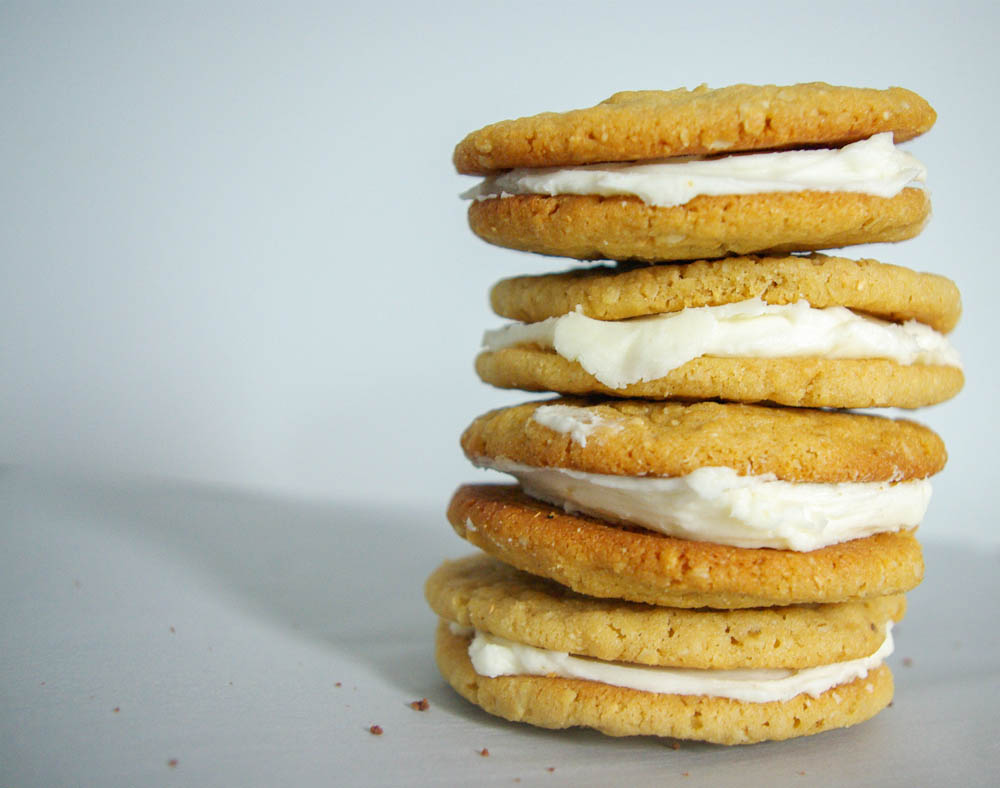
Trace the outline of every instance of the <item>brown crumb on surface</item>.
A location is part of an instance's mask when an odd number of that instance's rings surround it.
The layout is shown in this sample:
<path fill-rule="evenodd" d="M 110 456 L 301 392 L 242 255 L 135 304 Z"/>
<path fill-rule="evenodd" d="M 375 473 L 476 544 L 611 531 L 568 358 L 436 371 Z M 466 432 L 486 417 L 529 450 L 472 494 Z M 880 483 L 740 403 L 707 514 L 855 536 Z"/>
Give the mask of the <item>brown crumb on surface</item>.
<path fill-rule="evenodd" d="M 409 705 L 412 709 L 420 711 L 424 711 L 428 710 L 430 705 L 428 699 L 425 697 L 419 700 L 412 701 Z"/>
<path fill-rule="evenodd" d="M 893 705 L 893 701 L 891 701 L 888 703 L 888 707 L 891 708 Z"/>
<path fill-rule="evenodd" d="M 555 767 L 551 766 L 549 767 L 547 767 L 547 771 L 550 772 L 550 773 L 555 771 Z"/>
<path fill-rule="evenodd" d="M 488 757 L 490 753 L 488 749 L 484 747 L 483 749 L 478 752 L 479 755 L 483 757 Z"/>
<path fill-rule="evenodd" d="M 120 712 L 120 708 L 121 707 L 117 706 L 112 709 L 113 713 L 118 713 Z"/>
<path fill-rule="evenodd" d="M 802 776 L 805 776 L 806 774 L 806 772 L 804 771 L 799 771 L 798 774 Z"/>
<path fill-rule="evenodd" d="M 169 629 L 170 633 L 175 634 L 176 632 L 176 631 L 174 626 L 170 626 Z"/>
<path fill-rule="evenodd" d="M 171 768 L 176 768 L 178 764 L 178 759 L 174 758 L 172 758 L 167 761 L 167 766 Z"/>
<path fill-rule="evenodd" d="M 683 772 L 682 775 L 684 777 L 689 777 L 690 775 L 690 773 L 688 772 Z"/>
<path fill-rule="evenodd" d="M 342 687 L 342 682 L 339 682 L 339 681 L 335 683 L 335 687 Z"/>
<path fill-rule="evenodd" d="M 671 748 L 676 751 L 680 749 L 681 745 L 679 741 L 675 740 L 671 743 Z"/>
<path fill-rule="evenodd" d="M 902 663 L 904 667 L 908 667 L 912 666 L 913 662 L 912 658 L 910 657 L 905 657 L 902 659 Z"/>
<path fill-rule="evenodd" d="M 374 735 L 382 735 L 383 731 L 382 727 L 378 725 L 373 725 L 369 728 L 369 732 Z"/>

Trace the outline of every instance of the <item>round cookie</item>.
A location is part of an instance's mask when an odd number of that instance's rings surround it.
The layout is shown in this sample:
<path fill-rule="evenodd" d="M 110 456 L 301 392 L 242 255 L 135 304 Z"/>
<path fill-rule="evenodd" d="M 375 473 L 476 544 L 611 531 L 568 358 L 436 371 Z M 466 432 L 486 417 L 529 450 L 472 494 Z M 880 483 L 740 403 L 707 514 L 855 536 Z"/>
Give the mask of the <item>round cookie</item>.
<path fill-rule="evenodd" d="M 455 148 L 453 161 L 460 174 L 484 174 L 517 167 L 570 166 L 597 162 L 626 161 L 815 145 L 834 146 L 891 130 L 897 143 L 926 132 L 936 120 L 936 113 L 920 95 L 898 87 L 882 90 L 809 83 L 790 86 L 735 85 L 713 90 L 704 85 L 689 90 L 619 92 L 594 107 L 498 122 L 470 134 Z"/>
<path fill-rule="evenodd" d="M 615 400 L 603 402 L 559 398 L 494 410 L 476 418 L 460 437 L 463 450 L 473 462 L 499 457 L 530 466 L 566 468 L 591 473 L 627 476 L 682 476 L 704 467 L 730 467 L 742 475 L 774 474 L 778 479 L 793 482 L 849 482 L 900 481 L 925 478 L 943 469 L 947 456 L 943 441 L 931 430 L 914 422 L 861 414 L 707 402 L 689 403 Z M 585 408 L 610 428 L 597 431 L 584 444 L 533 419 L 536 408 L 553 405 Z"/>
<path fill-rule="evenodd" d="M 523 571 L 553 580 L 587 596 L 622 599 L 667 607 L 731 609 L 785 605 L 841 602 L 903 593 L 915 587 L 923 577 L 921 548 L 911 532 L 882 533 L 806 552 L 762 548 L 751 549 L 673 538 L 637 528 L 614 526 L 586 515 L 569 515 L 561 509 L 530 498 L 513 485 L 464 485 L 456 491 L 448 508 L 448 519 L 456 533 L 492 556 Z"/>
<path fill-rule="evenodd" d="M 930 215 L 930 201 L 923 189 L 907 188 L 890 198 L 858 193 L 809 191 L 696 197 L 681 206 L 651 206 L 632 196 L 603 197 L 588 195 L 518 195 L 471 202 L 468 211 L 469 227 L 484 241 L 507 248 L 585 260 L 604 259 L 656 262 L 763 253 L 821 250 L 858 244 L 903 241 L 919 234 Z"/>
<path fill-rule="evenodd" d="M 442 564 L 428 579 L 424 591 L 430 606 L 441 618 L 539 648 L 615 662 L 706 669 L 775 668 L 802 668 L 848 661 L 873 654 L 884 641 L 887 621 L 901 619 L 906 605 L 902 595 L 839 604 L 794 606 L 717 611 L 660 607 L 582 596 L 550 581 L 517 570 L 482 553 Z"/>
<path fill-rule="evenodd" d="M 446 622 L 441 622 L 437 628 L 436 657 L 440 672 L 459 694 L 493 715 L 546 728 L 591 727 L 613 736 L 649 735 L 714 742 L 721 744 L 740 744 L 804 736 L 865 721 L 886 706 L 893 696 L 891 671 L 884 665 L 870 671 L 866 677 L 833 688 L 814 698 L 805 693 L 785 702 L 750 703 L 715 697 L 655 694 L 589 681 L 537 676 L 504 676 L 489 678 L 476 674 L 468 655 L 469 638 L 451 633 Z"/>
<path fill-rule="evenodd" d="M 677 311 L 687 308 L 713 306 L 758 298 L 768 304 L 785 305 L 804 300 L 816 308 L 842 306 L 889 321 L 900 322 L 915 320 L 945 334 L 954 328 L 961 313 L 961 297 L 955 284 L 945 277 L 868 259 L 857 260 L 816 254 L 805 256 L 765 257 L 739 257 L 660 265 L 624 264 L 577 269 L 559 273 L 507 278 L 494 285 L 490 294 L 492 308 L 498 315 L 521 322 L 535 322 L 579 310 L 586 316 L 601 320 L 618 320 Z"/>
<path fill-rule="evenodd" d="M 578 395 L 602 394 L 607 396 L 658 399 L 698 400 L 716 398 L 733 402 L 757 403 L 765 402 L 794 407 L 821 408 L 858 408 L 891 407 L 912 409 L 946 401 L 957 394 L 964 386 L 964 372 L 958 367 L 939 365 L 904 365 L 885 359 L 776 358 L 771 359 L 704 357 L 693 359 L 660 378 L 612 388 L 600 382 L 577 362 L 567 360 L 553 351 L 528 344 L 479 353 L 475 361 L 475 369 L 481 380 L 497 387 Z"/>

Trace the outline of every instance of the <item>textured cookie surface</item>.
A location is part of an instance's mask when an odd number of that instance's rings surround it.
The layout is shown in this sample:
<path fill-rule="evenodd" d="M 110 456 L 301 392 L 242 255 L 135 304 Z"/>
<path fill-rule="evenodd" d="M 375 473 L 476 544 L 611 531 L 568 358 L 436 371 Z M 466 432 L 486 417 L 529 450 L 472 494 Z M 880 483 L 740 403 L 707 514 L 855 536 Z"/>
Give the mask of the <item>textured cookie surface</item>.
<path fill-rule="evenodd" d="M 453 159 L 458 172 L 483 174 L 508 168 L 558 166 L 812 145 L 837 145 L 891 130 L 897 143 L 928 131 L 937 115 L 921 96 L 897 86 L 886 90 L 833 86 L 817 82 L 789 86 L 736 85 L 712 90 L 703 85 L 693 90 L 619 92 L 594 107 L 561 113 L 549 113 L 496 123 L 468 135 L 455 149 Z"/>
<path fill-rule="evenodd" d="M 673 538 L 638 529 L 612 525 L 583 515 L 573 515 L 524 495 L 517 487 L 502 485 L 464 485 L 455 492 L 448 509 L 448 519 L 458 535 L 498 559 L 528 573 L 548 578 L 587 596 L 622 599 L 669 607 L 730 609 L 782 605 L 838 602 L 898 594 L 914 588 L 922 579 L 923 564 L 920 546 L 910 532 L 882 533 L 804 553 L 784 550 L 739 548 Z"/>
<path fill-rule="evenodd" d="M 650 262 L 723 257 L 727 255 L 821 250 L 865 243 L 901 241 L 918 235 L 930 215 L 930 201 L 923 189 L 906 188 L 891 199 L 858 193 L 814 191 L 695 197 L 684 205 L 671 207 L 651 206 L 634 197 L 604 197 L 581 195 L 520 195 L 471 202 L 467 216 L 472 230 L 486 242 L 513 249 L 580 259 L 640 260 Z"/>
<path fill-rule="evenodd" d="M 875 652 L 883 641 L 887 621 L 901 619 L 906 605 L 902 595 L 838 604 L 793 606 L 720 611 L 659 607 L 583 596 L 553 582 L 517 570 L 482 553 L 445 563 L 429 577 L 424 590 L 431 607 L 441 618 L 540 648 L 581 655 L 607 661 L 706 669 L 769 668 L 803 668 L 862 658 Z"/>
<path fill-rule="evenodd" d="M 946 334 L 955 326 L 962 310 L 959 291 L 953 282 L 945 277 L 866 259 L 858 260 L 814 254 L 806 257 L 742 257 L 698 261 L 684 264 L 599 266 L 553 274 L 514 277 L 500 281 L 491 289 L 491 304 L 497 315 L 524 322 L 535 322 L 579 310 L 588 317 L 602 320 L 616 320 L 679 311 L 685 308 L 715 306 L 758 298 L 769 304 L 786 305 L 804 300 L 816 308 L 842 306 L 894 322 L 916 320 Z"/>
<path fill-rule="evenodd" d="M 493 715 L 546 728 L 591 727 L 613 736 L 646 735 L 698 740 L 726 744 L 742 744 L 803 736 L 859 723 L 873 716 L 890 702 L 893 692 L 892 676 L 885 664 L 869 672 L 867 676 L 829 690 L 816 698 L 803 694 L 784 702 L 750 703 L 715 697 L 655 694 L 589 681 L 537 676 L 504 676 L 493 678 L 477 675 L 468 656 L 468 638 L 452 634 L 444 622 L 437 627 L 436 660 L 443 676 L 459 694 Z"/>
<path fill-rule="evenodd" d="M 462 435 L 461 445 L 469 459 L 502 458 L 537 467 L 559 467 L 592 473 L 631 476 L 681 476 L 703 467 L 729 467 L 744 475 L 774 474 L 778 479 L 795 482 L 899 481 L 930 476 L 943 467 L 947 457 L 943 442 L 933 431 L 914 422 L 859 414 L 706 402 L 690 403 L 630 401 L 595 401 L 562 399 L 530 403 L 494 410 L 474 420 Z M 556 404 L 585 408 L 607 426 L 596 430 L 584 444 L 533 420 L 536 408 Z"/>
<path fill-rule="evenodd" d="M 613 388 L 599 381 L 576 361 L 571 361 L 550 350 L 531 345 L 515 345 L 495 351 L 485 351 L 476 356 L 475 367 L 478 375 L 485 382 L 500 388 L 514 388 L 529 391 L 549 391 L 572 395 L 602 395 L 656 399 L 716 399 L 748 403 L 766 402 L 795 407 L 824 408 L 864 408 L 881 407 L 916 408 L 943 402 L 956 395 L 964 386 L 964 373 L 959 367 L 921 364 L 905 365 L 886 359 L 765 358 L 728 358 L 704 356 L 690 360 L 662 377 Z"/>

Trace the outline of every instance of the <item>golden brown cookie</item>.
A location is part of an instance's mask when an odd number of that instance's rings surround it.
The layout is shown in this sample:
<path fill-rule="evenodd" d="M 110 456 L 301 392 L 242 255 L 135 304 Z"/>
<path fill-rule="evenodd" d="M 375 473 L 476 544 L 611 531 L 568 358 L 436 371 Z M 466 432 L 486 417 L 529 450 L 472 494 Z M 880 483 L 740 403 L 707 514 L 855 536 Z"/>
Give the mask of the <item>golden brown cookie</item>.
<path fill-rule="evenodd" d="M 594 107 L 499 122 L 469 134 L 455 149 L 454 163 L 459 173 L 484 174 L 509 168 L 577 165 L 596 162 L 625 161 L 814 145 L 835 146 L 891 130 L 897 143 L 924 133 L 934 124 L 936 113 L 920 95 L 898 87 L 881 90 L 812 83 L 789 86 L 736 85 L 715 89 L 703 86 L 690 90 L 619 92 Z"/>
<path fill-rule="evenodd" d="M 702 357 L 691 360 L 662 377 L 613 388 L 602 383 L 575 361 L 569 361 L 551 350 L 531 345 L 517 345 L 478 354 L 475 363 L 476 372 L 483 381 L 500 388 L 512 388 L 530 391 L 550 391 L 571 395 L 601 395 L 656 399 L 698 400 L 716 398 L 733 402 L 758 403 L 764 402 L 793 407 L 824 408 L 858 408 L 891 407 L 912 409 L 946 401 L 957 394 L 964 386 L 964 373 L 959 367 L 940 365 L 904 365 L 887 359 L 759 358 Z"/>
<path fill-rule="evenodd" d="M 898 594 L 914 588 L 923 577 L 923 563 L 920 546 L 910 532 L 882 533 L 806 552 L 760 548 L 752 549 L 672 538 L 641 529 L 611 525 L 586 515 L 569 515 L 561 509 L 528 497 L 513 485 L 464 485 L 455 492 L 448 509 L 448 519 L 459 536 L 500 560 L 526 572 L 550 579 L 584 595 L 684 608 L 708 607 L 729 609 L 810 603 L 830 603 Z"/>
<path fill-rule="evenodd" d="M 445 621 L 437 629 L 436 658 L 443 677 L 464 697 L 493 715 L 546 728 L 591 727 L 613 736 L 650 735 L 715 742 L 721 744 L 742 744 L 768 740 L 781 740 L 859 723 L 873 716 L 890 702 L 893 692 L 892 676 L 885 664 L 868 672 L 866 677 L 832 688 L 814 698 L 804 693 L 784 702 L 753 703 L 714 697 L 648 693 L 591 681 L 542 676 L 504 676 L 489 678 L 477 674 L 468 655 L 469 637 L 453 634 Z"/>
<path fill-rule="evenodd" d="M 469 226 L 484 241 L 507 248 L 585 260 L 604 259 L 656 262 L 764 253 L 819 250 L 866 243 L 901 241 L 918 235 L 930 215 L 930 200 L 922 189 L 908 188 L 891 198 L 858 193 L 813 191 L 695 197 L 684 205 L 667 207 L 649 205 L 632 196 L 604 197 L 585 195 L 519 195 L 471 202 L 468 211 Z"/>
<path fill-rule="evenodd" d="M 793 606 L 717 611 L 661 607 L 583 596 L 548 580 L 523 572 L 481 553 L 458 560 L 446 562 L 428 578 L 424 591 L 431 608 L 443 619 L 539 648 L 587 656 L 595 659 L 648 665 L 711 669 L 768 668 L 802 668 L 852 660 L 873 654 L 883 642 L 888 621 L 901 619 L 906 605 L 902 595 L 838 604 Z"/>
<path fill-rule="evenodd" d="M 758 298 L 768 304 L 785 305 L 804 300 L 816 308 L 842 306 L 892 322 L 919 321 L 945 334 L 954 328 L 961 313 L 961 297 L 955 284 L 945 277 L 867 259 L 858 260 L 815 254 L 807 256 L 762 257 L 740 257 L 661 265 L 625 264 L 577 269 L 559 273 L 503 279 L 491 289 L 491 305 L 498 315 L 522 322 L 535 322 L 579 310 L 588 317 L 601 320 L 616 320 L 677 311 L 693 307 L 714 306 Z"/>
<path fill-rule="evenodd" d="M 942 469 L 948 457 L 942 440 L 931 430 L 914 422 L 861 414 L 707 402 L 690 403 L 613 400 L 605 402 L 563 399 L 528 403 L 492 411 L 474 420 L 461 437 L 462 449 L 474 462 L 501 457 L 524 465 L 566 468 L 590 473 L 629 476 L 681 476 L 705 467 L 729 467 L 744 475 L 774 474 L 778 479 L 793 482 L 851 482 L 896 481 L 926 478 Z M 536 409 L 552 404 L 584 408 L 607 425 L 583 445 L 570 435 L 542 425 L 533 419 Z"/>

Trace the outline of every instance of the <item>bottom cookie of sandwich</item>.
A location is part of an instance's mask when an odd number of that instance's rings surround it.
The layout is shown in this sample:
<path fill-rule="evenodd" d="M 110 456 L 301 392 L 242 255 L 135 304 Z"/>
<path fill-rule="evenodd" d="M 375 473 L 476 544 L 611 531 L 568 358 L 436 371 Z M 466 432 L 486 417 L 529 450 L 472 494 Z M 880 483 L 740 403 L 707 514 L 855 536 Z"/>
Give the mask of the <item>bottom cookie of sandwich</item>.
<path fill-rule="evenodd" d="M 743 548 L 671 537 L 638 528 L 619 526 L 584 514 L 569 514 L 561 508 L 529 497 L 512 485 L 464 485 L 455 492 L 448 510 L 448 519 L 458 535 L 502 561 L 534 575 L 543 576 L 588 596 L 622 599 L 670 607 L 727 609 L 838 602 L 903 593 L 918 585 L 924 572 L 921 548 L 911 531 L 884 532 L 806 552 L 788 550 Z"/>
<path fill-rule="evenodd" d="M 591 680 L 547 675 L 500 675 L 492 677 L 478 673 L 469 654 L 473 635 L 442 620 L 437 629 L 436 660 L 444 678 L 466 699 L 490 713 L 511 720 L 547 728 L 590 727 L 612 736 L 645 735 L 697 740 L 721 744 L 745 744 L 803 736 L 860 723 L 874 716 L 891 701 L 893 693 L 893 677 L 884 663 L 867 670 L 866 674 L 814 695 L 802 692 L 789 699 L 758 702 L 706 695 L 653 692 Z"/>

